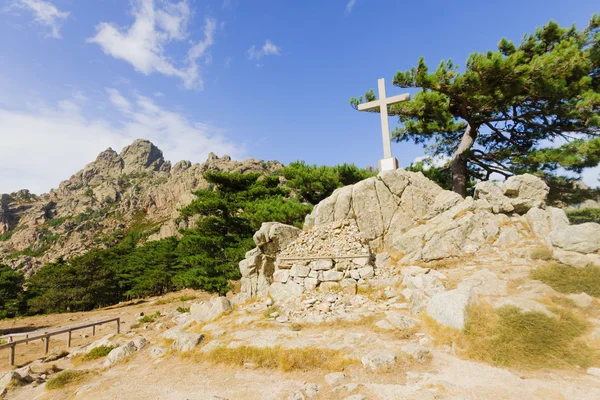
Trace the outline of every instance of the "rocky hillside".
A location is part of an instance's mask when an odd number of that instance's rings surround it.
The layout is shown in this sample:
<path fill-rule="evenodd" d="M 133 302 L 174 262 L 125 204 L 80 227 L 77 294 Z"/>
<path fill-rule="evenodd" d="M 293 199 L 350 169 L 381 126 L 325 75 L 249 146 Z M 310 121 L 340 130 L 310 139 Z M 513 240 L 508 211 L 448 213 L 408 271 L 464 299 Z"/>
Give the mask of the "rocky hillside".
<path fill-rule="evenodd" d="M 116 243 L 132 230 L 144 233 L 151 240 L 176 235 L 178 209 L 188 204 L 194 197 L 192 191 L 207 188 L 209 183 L 202 177 L 206 171 L 238 172 L 270 172 L 281 168 L 281 164 L 273 161 L 265 162 L 254 159 L 235 161 L 228 156 L 218 157 L 212 153 L 204 163 L 193 164 L 189 161 L 180 161 L 173 165 L 163 157 L 163 152 L 147 140 L 138 139 L 118 153 L 110 148 L 100 153 L 96 159 L 49 193 L 37 196 L 26 190 L 2 195 L 0 199 L 0 263 L 23 269 L 29 275 L 46 263 L 59 257 L 68 258 L 96 247 L 107 247 Z"/>

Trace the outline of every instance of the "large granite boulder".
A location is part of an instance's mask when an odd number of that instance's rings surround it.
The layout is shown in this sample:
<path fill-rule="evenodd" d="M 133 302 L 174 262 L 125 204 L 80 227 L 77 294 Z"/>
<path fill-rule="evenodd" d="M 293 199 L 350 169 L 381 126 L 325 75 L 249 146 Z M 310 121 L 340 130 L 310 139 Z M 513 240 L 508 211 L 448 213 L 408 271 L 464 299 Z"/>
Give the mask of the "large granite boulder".
<path fill-rule="evenodd" d="M 524 213 L 533 207 L 544 208 L 547 196 L 549 192 L 549 188 L 544 181 L 530 174 L 509 177 L 505 182 L 494 182 L 486 181 L 478 183 L 475 188 L 475 199 L 482 199 L 488 201 L 492 206 L 493 213 L 507 213 L 511 212 Z"/>

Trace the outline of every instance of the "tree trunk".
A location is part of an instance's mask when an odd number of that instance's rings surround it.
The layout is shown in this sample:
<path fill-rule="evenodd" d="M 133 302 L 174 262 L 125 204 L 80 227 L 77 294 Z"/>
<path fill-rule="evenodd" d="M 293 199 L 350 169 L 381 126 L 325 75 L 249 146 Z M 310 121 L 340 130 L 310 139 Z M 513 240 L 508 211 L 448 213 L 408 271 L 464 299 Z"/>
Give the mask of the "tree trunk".
<path fill-rule="evenodd" d="M 469 123 L 461 139 L 459 146 L 454 155 L 452 160 L 451 167 L 452 175 L 453 191 L 459 194 L 464 198 L 467 194 L 466 190 L 467 188 L 468 171 L 467 167 L 468 157 L 465 153 L 472 147 L 477 136 L 477 128 L 473 126 Z"/>

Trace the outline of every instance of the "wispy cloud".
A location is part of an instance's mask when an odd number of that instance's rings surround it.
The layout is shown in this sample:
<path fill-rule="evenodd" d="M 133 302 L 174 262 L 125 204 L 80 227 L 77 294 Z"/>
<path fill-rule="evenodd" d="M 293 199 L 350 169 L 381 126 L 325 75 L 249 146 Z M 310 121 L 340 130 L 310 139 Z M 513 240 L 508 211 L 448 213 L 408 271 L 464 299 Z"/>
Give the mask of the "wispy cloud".
<path fill-rule="evenodd" d="M 249 60 L 257 59 L 257 60 L 265 56 L 276 55 L 281 55 L 281 49 L 271 41 L 267 39 L 261 48 L 257 48 L 254 44 L 247 52 Z"/>
<path fill-rule="evenodd" d="M 163 150 L 166 158 L 174 162 L 184 159 L 202 163 L 211 151 L 221 155 L 228 154 L 235 158 L 242 158 L 246 154 L 242 146 L 227 139 L 218 128 L 203 122 L 192 120 L 183 114 L 166 109 L 147 97 L 137 94 L 127 95 L 113 88 L 107 88 L 101 103 L 107 103 L 103 115 L 116 115 L 114 119 L 89 117 L 86 111 L 95 109 L 96 103 L 89 99 L 84 103 L 78 94 L 50 106 L 39 102 L 23 109 L 17 110 L 0 105 L 0 138 L 4 155 L 0 159 L 0 193 L 11 192 L 24 188 L 40 193 L 47 191 L 95 159 L 98 153 L 110 147 L 118 151 L 138 138 L 146 138 Z"/>
<path fill-rule="evenodd" d="M 355 5 L 357 1 L 358 0 L 349 0 L 349 1 L 346 6 L 345 13 L 347 15 L 351 12 Z"/>
<path fill-rule="evenodd" d="M 96 26 L 96 35 L 86 42 L 98 44 L 107 55 L 126 61 L 132 65 L 136 71 L 148 75 L 155 72 L 168 76 L 177 77 L 181 79 L 185 88 L 203 90 L 203 82 L 198 62 L 203 58 L 210 59 L 208 50 L 214 43 L 214 38 L 217 25 L 216 20 L 209 18 L 205 19 L 203 31 L 204 39 L 190 45 L 185 59 L 181 61 L 182 66 L 177 66 L 167 53 L 167 46 L 173 42 L 186 40 L 189 36 L 188 25 L 191 11 L 187 0 L 176 3 L 166 0 L 156 3 L 152 0 L 135 0 L 131 11 L 134 17 L 134 23 L 128 27 L 120 27 L 113 23 L 103 22 Z"/>
<path fill-rule="evenodd" d="M 47 36 L 54 38 L 61 38 L 60 29 L 63 21 L 67 19 L 70 13 L 61 11 L 49 1 L 39 0 L 14 0 L 11 8 L 27 10 L 33 14 L 35 22 L 49 27 L 51 31 Z"/>

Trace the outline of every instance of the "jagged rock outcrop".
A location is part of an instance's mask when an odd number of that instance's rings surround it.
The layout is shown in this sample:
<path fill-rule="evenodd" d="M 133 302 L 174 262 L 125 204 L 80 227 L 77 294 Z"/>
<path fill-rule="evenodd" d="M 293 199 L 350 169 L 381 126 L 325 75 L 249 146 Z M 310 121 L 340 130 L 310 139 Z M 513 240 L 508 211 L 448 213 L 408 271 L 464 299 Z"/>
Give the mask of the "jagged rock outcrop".
<path fill-rule="evenodd" d="M 257 247 L 246 253 L 245 259 L 241 261 L 239 265 L 241 274 L 242 275 L 240 297 L 247 298 L 266 295 L 272 282 L 273 276 L 275 269 L 275 258 L 277 254 L 295 240 L 300 235 L 301 230 L 295 227 L 279 223 L 270 222 L 272 223 L 263 223 L 259 231 L 255 233 L 253 238 Z"/>
<path fill-rule="evenodd" d="M 24 191 L 0 196 L 0 262 L 21 269 L 30 274 L 47 262 L 52 261 L 59 257 L 68 258 L 82 253 L 92 248 L 112 245 L 133 223 L 150 227 L 149 240 L 155 240 L 178 234 L 178 230 L 188 226 L 178 220 L 178 209 L 187 205 L 194 199 L 193 191 L 208 188 L 208 183 L 203 176 L 208 171 L 269 173 L 282 167 L 280 163 L 250 159 L 243 161 L 234 161 L 228 156 L 218 157 L 212 153 L 204 163 L 194 165 L 189 161 L 179 161 L 172 168 L 170 162 L 164 159 L 162 151 L 149 141 L 138 139 L 118 153 L 110 148 L 100 153 L 97 158 L 47 194 L 36 196 Z"/>
<path fill-rule="evenodd" d="M 381 172 L 378 176 L 337 190 L 331 196 L 320 203 L 306 219 L 306 227 L 313 227 L 350 218 L 355 218 L 360 231 L 369 241 L 373 248 L 393 253 L 404 262 L 421 261 L 431 261 L 470 254 L 497 246 L 510 246 L 525 240 L 531 240 L 532 233 L 540 240 L 560 250 L 593 255 L 590 259 L 595 258 L 600 247 L 600 225 L 592 223 L 570 226 L 563 210 L 545 206 L 549 189 L 541 179 L 529 174 L 511 177 L 502 183 L 482 182 L 475 187 L 475 198 L 468 197 L 464 199 L 452 192 L 444 190 L 421 174 L 399 170 Z"/>
<path fill-rule="evenodd" d="M 458 194 L 444 190 L 421 174 L 398 169 L 394 171 L 385 171 L 376 176 L 339 189 L 316 206 L 305 222 L 305 232 L 277 255 L 283 261 L 277 261 L 271 278 L 271 267 L 264 272 L 264 282 L 273 281 L 268 293 L 276 300 L 284 300 L 320 286 L 330 290 L 340 290 L 365 281 L 360 271 L 332 255 L 329 260 L 318 261 L 305 259 L 289 260 L 289 255 L 302 254 L 306 257 L 326 255 L 311 250 L 320 247 L 328 248 L 327 252 L 336 254 L 335 249 L 343 248 L 353 240 L 338 237 L 334 246 L 323 246 L 329 234 L 333 234 L 349 221 L 356 227 L 355 238 L 369 244 L 369 252 L 387 252 L 402 264 L 428 262 L 474 254 L 490 253 L 503 249 L 512 249 L 527 246 L 547 246 L 553 249 L 555 258 L 576 266 L 600 265 L 600 225 L 593 223 L 570 225 L 563 210 L 545 206 L 549 188 L 541 179 L 529 174 L 511 177 L 502 183 L 482 182 L 476 185 L 474 197 L 461 198 Z M 411 309 L 418 313 L 426 302 L 420 301 L 434 295 L 419 287 L 408 296 Z M 378 270 L 377 265 L 369 271 L 368 278 L 378 277 Z M 476 286 L 484 285 L 489 276 L 481 276 Z"/>

